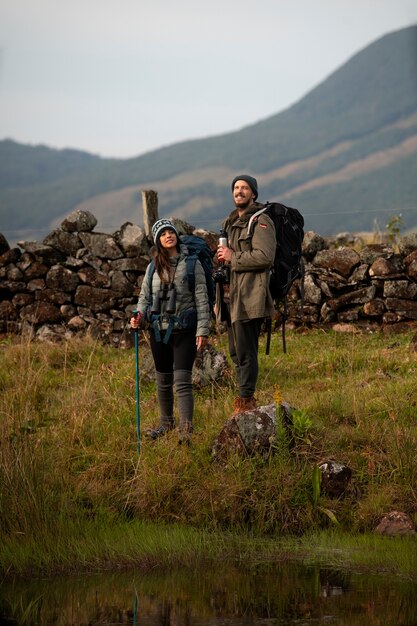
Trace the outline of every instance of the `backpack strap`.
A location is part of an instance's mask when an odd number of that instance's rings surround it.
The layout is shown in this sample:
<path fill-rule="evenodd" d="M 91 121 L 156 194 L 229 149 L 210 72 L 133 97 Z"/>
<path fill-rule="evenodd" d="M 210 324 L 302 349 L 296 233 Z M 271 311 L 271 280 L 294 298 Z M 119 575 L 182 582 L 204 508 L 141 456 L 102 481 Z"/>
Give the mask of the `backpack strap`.
<path fill-rule="evenodd" d="M 155 264 L 153 259 L 151 259 L 150 264 L 149 275 L 149 279 L 148 283 L 149 287 L 149 310 L 152 310 L 153 299 L 152 286 L 153 275 L 155 270 Z"/>
<path fill-rule="evenodd" d="M 248 223 L 247 234 L 250 235 L 252 224 L 255 222 L 259 215 L 261 215 L 267 208 L 268 204 L 266 204 L 263 208 L 254 213 L 250 218 Z"/>
<path fill-rule="evenodd" d="M 193 292 L 195 291 L 195 268 L 197 259 L 197 255 L 193 254 L 186 257 L 186 267 L 188 283 L 190 291 Z"/>

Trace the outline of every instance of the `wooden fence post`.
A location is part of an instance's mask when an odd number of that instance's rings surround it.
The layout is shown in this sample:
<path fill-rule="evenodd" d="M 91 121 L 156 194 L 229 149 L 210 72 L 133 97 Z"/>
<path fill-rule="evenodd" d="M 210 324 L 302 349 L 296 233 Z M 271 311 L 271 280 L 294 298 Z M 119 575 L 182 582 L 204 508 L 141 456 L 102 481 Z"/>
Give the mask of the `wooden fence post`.
<path fill-rule="evenodd" d="M 150 190 L 143 190 L 142 192 L 143 219 L 144 217 L 144 230 L 146 235 L 148 239 L 152 239 L 152 227 L 158 219 L 158 195 L 156 191 Z"/>

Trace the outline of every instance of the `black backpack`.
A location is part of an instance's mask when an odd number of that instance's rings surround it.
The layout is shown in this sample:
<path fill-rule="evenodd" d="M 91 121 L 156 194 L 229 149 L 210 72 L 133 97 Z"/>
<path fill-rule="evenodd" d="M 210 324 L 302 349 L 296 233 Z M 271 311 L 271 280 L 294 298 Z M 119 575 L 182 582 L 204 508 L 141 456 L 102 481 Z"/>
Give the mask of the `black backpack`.
<path fill-rule="evenodd" d="M 269 288 L 272 297 L 276 303 L 284 302 L 284 311 L 282 315 L 282 327 L 283 349 L 286 353 L 285 332 L 285 324 L 288 314 L 287 295 L 295 279 L 301 278 L 301 294 L 303 298 L 304 263 L 302 256 L 302 244 L 304 236 L 304 218 L 298 210 L 277 202 L 267 202 L 263 208 L 251 217 L 248 228 L 250 233 L 251 222 L 262 213 L 267 213 L 275 226 L 277 245 L 274 262 L 271 268 Z M 268 330 L 267 353 L 269 353 L 270 329 L 270 320 Z"/>
<path fill-rule="evenodd" d="M 210 307 L 210 311 L 212 315 L 215 301 L 215 287 L 213 277 L 213 254 L 208 244 L 202 237 L 195 235 L 183 235 L 178 239 L 188 248 L 188 254 L 186 258 L 187 279 L 190 291 L 195 291 L 195 268 L 196 260 L 199 260 L 203 268 L 205 274 L 208 297 Z M 154 263 L 152 259 L 149 275 L 149 286 L 150 294 L 152 294 L 152 279 L 155 268 Z"/>

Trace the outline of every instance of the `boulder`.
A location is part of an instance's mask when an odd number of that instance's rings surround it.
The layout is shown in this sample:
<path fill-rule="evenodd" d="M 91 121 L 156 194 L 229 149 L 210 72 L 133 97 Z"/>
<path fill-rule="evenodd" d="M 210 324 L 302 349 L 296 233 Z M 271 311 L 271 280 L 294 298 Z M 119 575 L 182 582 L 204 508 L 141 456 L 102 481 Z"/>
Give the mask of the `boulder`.
<path fill-rule="evenodd" d="M 83 244 L 77 234 L 69 232 L 59 229 L 55 229 L 43 239 L 43 243 L 58 250 L 67 256 L 76 254 L 77 250 L 81 248 Z"/>
<path fill-rule="evenodd" d="M 257 452 L 268 452 L 275 437 L 276 433 L 276 406 L 273 404 L 236 414 L 227 420 L 215 441 L 213 446 L 212 453 L 213 457 L 223 457 L 233 453 L 244 456 L 251 455 Z"/>
<path fill-rule="evenodd" d="M 76 209 L 61 223 L 61 229 L 65 231 L 70 233 L 75 232 L 91 232 L 97 224 L 97 219 L 88 211 Z"/>
<path fill-rule="evenodd" d="M 200 388 L 213 383 L 220 383 L 225 380 L 225 376 L 229 370 L 229 367 L 226 356 L 224 352 L 218 352 L 210 343 L 202 352 L 198 352 L 193 367 L 193 383 L 195 387 Z"/>
<path fill-rule="evenodd" d="M 50 266 L 64 261 L 65 257 L 63 253 L 52 247 L 48 245 L 42 244 L 36 242 L 31 242 L 19 241 L 18 246 L 31 255 L 37 260 Z"/>
<path fill-rule="evenodd" d="M 9 250 L 10 250 L 10 246 L 7 240 L 3 234 L 1 232 L 0 235 L 0 255 L 1 255 Z"/>
<path fill-rule="evenodd" d="M 350 482 L 352 475 L 352 470 L 347 465 L 334 462 L 335 461 L 326 461 L 319 465 L 319 467 L 321 474 L 321 488 L 324 493 L 331 497 L 339 497 L 344 494 Z"/>
<path fill-rule="evenodd" d="M 45 302 L 35 302 L 23 308 L 20 312 L 21 319 L 33 324 L 44 324 L 47 322 L 55 322 L 61 319 L 61 314 L 59 309 L 51 303 Z"/>
<path fill-rule="evenodd" d="M 304 235 L 302 246 L 302 253 L 304 258 L 308 261 L 312 261 L 318 252 L 327 248 L 328 247 L 324 238 L 313 231 L 307 231 Z"/>
<path fill-rule="evenodd" d="M 375 533 L 382 535 L 393 536 L 408 536 L 415 535 L 414 527 L 410 516 L 402 512 L 394 510 L 384 515 L 378 524 L 375 529 Z"/>
<path fill-rule="evenodd" d="M 143 229 L 138 226 L 131 223 L 132 222 L 127 222 L 113 235 L 115 240 L 127 257 L 136 257 L 149 254 L 149 243 Z"/>
<path fill-rule="evenodd" d="M 313 260 L 313 264 L 314 266 L 330 270 L 334 270 L 344 277 L 348 277 L 356 266 L 360 264 L 360 258 L 357 252 L 350 248 L 342 247 L 336 250 L 323 250 L 318 252 Z"/>
<path fill-rule="evenodd" d="M 84 246 L 92 255 L 101 259 L 115 259 L 123 257 L 123 253 L 112 236 L 104 233 L 99 233 L 82 232 L 79 235 Z"/>

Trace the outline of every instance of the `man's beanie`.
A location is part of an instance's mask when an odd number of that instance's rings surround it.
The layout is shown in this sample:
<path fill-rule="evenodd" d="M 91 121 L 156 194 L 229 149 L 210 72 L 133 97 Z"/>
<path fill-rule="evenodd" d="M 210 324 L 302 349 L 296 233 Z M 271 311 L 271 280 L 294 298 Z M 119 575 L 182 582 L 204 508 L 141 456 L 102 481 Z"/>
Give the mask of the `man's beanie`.
<path fill-rule="evenodd" d="M 248 183 L 254 194 L 256 200 L 258 196 L 258 187 L 257 180 L 253 177 L 249 175 L 245 174 L 241 175 L 239 175 L 234 178 L 231 185 L 232 191 L 233 191 L 235 183 L 240 180 L 242 180 Z"/>
<path fill-rule="evenodd" d="M 152 226 L 152 234 L 154 241 L 155 245 L 158 245 L 160 236 L 164 230 L 170 230 L 174 232 L 179 239 L 178 232 L 173 224 L 170 220 L 166 219 L 160 219 Z"/>

